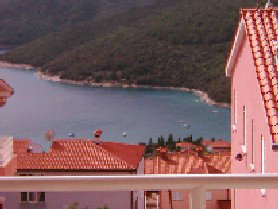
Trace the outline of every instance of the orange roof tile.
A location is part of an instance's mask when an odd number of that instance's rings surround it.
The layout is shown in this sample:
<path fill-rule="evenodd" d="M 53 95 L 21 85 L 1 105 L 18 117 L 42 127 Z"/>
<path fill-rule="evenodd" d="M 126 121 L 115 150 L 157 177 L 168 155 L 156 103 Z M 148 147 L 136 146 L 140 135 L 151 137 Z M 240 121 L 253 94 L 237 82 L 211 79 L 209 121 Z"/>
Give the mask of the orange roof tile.
<path fill-rule="evenodd" d="M 271 7 L 267 9 L 242 9 L 240 22 L 232 49 L 226 65 L 226 72 L 227 76 L 230 76 L 235 63 L 235 60 L 244 36 L 248 38 L 252 52 L 253 58 L 262 95 L 269 127 L 274 144 L 278 142 L 278 116 L 277 112 L 278 104 L 278 67 L 275 61 L 275 55 L 278 53 L 275 49 L 275 43 L 278 39 L 278 12 L 277 8 Z"/>
<path fill-rule="evenodd" d="M 121 143 L 104 142 L 99 145 L 90 140 L 79 140 L 66 139 L 64 140 L 59 140 L 53 141 L 50 151 L 47 153 L 27 153 L 27 148 L 30 144 L 30 140 L 14 140 L 14 151 L 17 155 L 17 165 L 19 170 L 52 170 L 59 171 L 63 170 L 78 171 L 135 171 L 138 167 L 140 159 L 141 160 L 144 153 L 144 147 L 137 145 L 129 145 Z"/>
<path fill-rule="evenodd" d="M 147 158 L 145 160 L 145 174 L 195 174 L 216 173 L 230 173 L 230 157 L 227 155 L 214 155 L 210 156 L 202 157 L 180 153 L 171 153 L 173 154 L 168 154 L 167 158 L 159 156 Z"/>
<path fill-rule="evenodd" d="M 203 158 L 207 165 L 211 167 L 207 169 L 212 169 L 208 171 L 210 172 L 208 173 L 220 173 L 231 173 L 231 162 L 230 155 L 215 155 L 211 154 L 213 155 L 207 155 L 203 157 Z M 213 168 L 214 170 L 213 172 L 212 170 Z"/>
<path fill-rule="evenodd" d="M 177 141 L 176 146 L 183 147 L 194 147 L 197 145 L 193 145 L 192 142 L 178 142 Z"/>
<path fill-rule="evenodd" d="M 11 96 L 11 94 L 12 96 L 14 92 L 13 88 L 10 87 L 4 80 L 0 79 L 0 107 L 4 106 L 7 100 L 7 98 Z"/>
<path fill-rule="evenodd" d="M 215 148 L 229 148 L 231 147 L 231 143 L 227 141 L 217 141 L 213 142 L 209 140 L 205 140 L 201 143 L 203 144 L 201 145 L 208 146 Z"/>

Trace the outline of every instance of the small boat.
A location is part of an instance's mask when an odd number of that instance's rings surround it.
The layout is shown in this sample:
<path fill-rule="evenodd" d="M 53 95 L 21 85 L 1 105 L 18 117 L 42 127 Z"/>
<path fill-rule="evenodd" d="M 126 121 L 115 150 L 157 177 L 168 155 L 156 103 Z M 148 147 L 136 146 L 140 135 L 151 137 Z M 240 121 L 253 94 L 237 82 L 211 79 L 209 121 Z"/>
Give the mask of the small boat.
<path fill-rule="evenodd" d="M 71 137 L 75 137 L 75 133 L 69 133 L 68 136 Z"/>
<path fill-rule="evenodd" d="M 126 137 L 127 135 L 128 134 L 124 132 L 122 135 L 124 136 L 122 137 Z"/>
<path fill-rule="evenodd" d="M 218 110 L 214 110 L 211 112 L 216 113 L 218 112 Z"/>

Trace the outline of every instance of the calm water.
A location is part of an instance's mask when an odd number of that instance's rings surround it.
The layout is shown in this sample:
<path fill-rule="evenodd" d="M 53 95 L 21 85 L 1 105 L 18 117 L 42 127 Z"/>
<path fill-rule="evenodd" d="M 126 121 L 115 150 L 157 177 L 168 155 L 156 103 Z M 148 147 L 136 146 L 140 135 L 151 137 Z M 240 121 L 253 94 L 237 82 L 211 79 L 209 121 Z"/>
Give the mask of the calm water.
<path fill-rule="evenodd" d="M 46 147 L 49 146 L 44 139 L 44 133 L 49 129 L 55 129 L 57 137 L 67 137 L 70 132 L 74 132 L 77 137 L 92 137 L 92 132 L 97 129 L 104 130 L 103 139 L 117 141 L 124 141 L 132 143 L 137 143 L 143 141 L 147 142 L 150 137 L 156 138 L 161 135 L 168 136 L 169 133 L 173 133 L 175 137 L 185 137 L 192 133 L 194 138 L 201 137 L 212 137 L 230 140 L 230 110 L 226 108 L 218 108 L 199 101 L 199 98 L 190 93 L 166 90 L 132 89 L 95 88 L 63 84 L 41 80 L 36 77 L 33 72 L 0 68 L 0 78 L 4 79 L 15 89 L 15 93 L 9 100 L 5 107 L 0 109 L 0 135 L 11 135 L 22 138 L 30 138 Z M 187 128 L 183 127 L 181 120 L 190 123 L 191 127 Z M 122 137 L 123 132 L 127 132 L 127 138 Z"/>

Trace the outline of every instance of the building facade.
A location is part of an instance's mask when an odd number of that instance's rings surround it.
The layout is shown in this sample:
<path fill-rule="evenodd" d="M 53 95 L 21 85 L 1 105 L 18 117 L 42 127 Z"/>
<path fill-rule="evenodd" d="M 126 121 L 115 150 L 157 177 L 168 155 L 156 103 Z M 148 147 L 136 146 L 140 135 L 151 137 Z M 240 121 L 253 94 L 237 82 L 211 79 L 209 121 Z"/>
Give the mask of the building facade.
<path fill-rule="evenodd" d="M 155 157 L 145 158 L 145 174 L 214 174 L 219 174 L 230 173 L 230 153 L 222 154 L 207 154 L 201 155 L 197 153 L 194 154 L 190 153 L 166 153 L 162 152 L 164 153 Z M 190 190 L 162 190 L 160 191 L 147 191 L 145 194 L 146 209 L 190 209 Z M 206 193 L 206 200 L 207 209 L 230 209 L 231 202 L 230 201 L 230 190 L 207 190 Z"/>
<path fill-rule="evenodd" d="M 232 148 L 231 153 L 232 167 L 231 169 L 232 173 L 278 173 L 278 153 L 277 146 L 278 122 L 277 118 L 278 98 L 277 48 L 278 32 L 278 9 L 273 7 L 264 8 L 242 9 L 240 13 L 240 19 L 226 67 L 226 75 L 231 78 L 231 132 Z M 243 209 L 247 208 L 258 209 L 264 208 L 271 209 L 276 209 L 278 205 L 278 190 L 266 190 L 263 188 L 259 190 L 232 190 L 232 209 Z"/>
<path fill-rule="evenodd" d="M 7 164 L 3 164 L 0 168 L 1 175 L 9 176 L 13 175 L 18 176 L 69 176 L 73 175 L 84 176 L 123 175 L 144 173 L 144 162 L 143 158 L 145 146 L 133 145 L 119 143 L 95 141 L 87 139 L 74 139 L 54 140 L 48 153 L 40 151 L 40 147 L 29 140 L 22 140 L 12 139 L 13 143 L 13 155 Z M 144 209 L 144 191 L 104 192 L 42 192 L 44 191 L 28 192 L 23 191 L 19 193 L 10 193 L 4 192 L 0 193 L 0 208 L 9 209 L 68 209 L 73 205 L 78 205 L 78 209 L 93 208 L 101 208 L 106 206 L 110 209 L 120 209 L 124 208 L 131 209 Z M 7 149 L 3 147 L 2 151 Z"/>

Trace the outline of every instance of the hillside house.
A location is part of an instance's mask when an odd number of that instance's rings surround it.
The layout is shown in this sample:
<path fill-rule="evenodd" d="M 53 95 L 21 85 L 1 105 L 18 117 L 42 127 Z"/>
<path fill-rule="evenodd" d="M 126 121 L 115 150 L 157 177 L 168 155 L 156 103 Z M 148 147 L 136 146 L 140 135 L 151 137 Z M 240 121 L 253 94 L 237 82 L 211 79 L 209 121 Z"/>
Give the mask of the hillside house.
<path fill-rule="evenodd" d="M 230 154 L 207 154 L 200 156 L 194 154 L 184 153 L 164 153 L 155 157 L 145 158 L 145 174 L 221 174 L 230 173 Z M 189 190 L 163 190 L 161 191 L 147 191 L 145 194 L 146 205 L 146 209 L 179 209 L 190 208 L 190 200 L 189 196 L 190 192 Z M 230 209 L 230 190 L 208 190 L 206 193 L 206 200 L 207 209 Z"/>
<path fill-rule="evenodd" d="M 77 175 L 81 176 L 100 175 L 110 175 L 143 174 L 144 170 L 144 162 L 143 158 L 145 146 L 132 145 L 121 143 L 95 141 L 88 139 L 64 139 L 52 141 L 51 147 L 49 152 L 42 152 L 39 146 L 34 143 L 30 140 L 25 139 L 21 140 L 10 137 L 0 139 L 6 146 L 0 146 L 0 156 L 6 156 L 1 165 L 0 170 L 1 175 L 9 176 L 13 175 L 20 176 L 66 176 Z M 0 192 L 0 208 L 9 209 L 67 209 L 72 204 L 76 203 L 81 208 L 97 208 L 107 205 L 109 209 L 144 209 L 144 191 L 104 192 L 45 192 L 41 191 L 33 192 L 26 192 L 22 191 L 21 193 L 12 192 L 14 193 Z"/>
<path fill-rule="evenodd" d="M 230 153 L 231 149 L 231 143 L 227 141 L 222 140 L 214 141 L 208 140 L 204 140 L 203 139 L 202 144 L 206 149 L 208 152 L 217 153 Z"/>
<path fill-rule="evenodd" d="M 274 7 L 263 8 L 241 9 L 240 14 L 240 18 L 231 51 L 226 66 L 226 75 L 231 78 L 231 139 L 232 143 L 231 158 L 232 162 L 231 173 L 278 173 L 278 151 L 277 147 L 278 137 L 278 55 L 278 8 Z M 271 209 L 277 209 L 278 205 L 278 190 L 265 190 L 264 188 L 255 190 L 232 190 L 232 209 L 243 209 L 247 208 L 258 209 L 264 208 Z"/>

